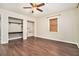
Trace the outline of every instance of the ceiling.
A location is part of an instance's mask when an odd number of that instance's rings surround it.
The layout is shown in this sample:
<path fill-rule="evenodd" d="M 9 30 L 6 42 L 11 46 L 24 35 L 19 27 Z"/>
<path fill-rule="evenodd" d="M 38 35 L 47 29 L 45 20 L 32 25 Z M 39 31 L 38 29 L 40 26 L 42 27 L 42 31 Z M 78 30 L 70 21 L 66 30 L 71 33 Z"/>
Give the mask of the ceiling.
<path fill-rule="evenodd" d="M 33 13 L 32 14 L 32 9 L 23 9 L 24 6 L 28 7 L 32 7 L 31 6 L 29 3 L 0 3 L 0 8 L 1 8 L 12 11 L 16 12 L 21 14 L 28 15 L 35 17 L 41 17 L 51 13 L 59 12 L 60 11 L 69 9 L 74 8 L 77 6 L 77 3 L 45 3 L 45 5 L 39 8 L 43 10 L 43 12 L 36 11 Z"/>

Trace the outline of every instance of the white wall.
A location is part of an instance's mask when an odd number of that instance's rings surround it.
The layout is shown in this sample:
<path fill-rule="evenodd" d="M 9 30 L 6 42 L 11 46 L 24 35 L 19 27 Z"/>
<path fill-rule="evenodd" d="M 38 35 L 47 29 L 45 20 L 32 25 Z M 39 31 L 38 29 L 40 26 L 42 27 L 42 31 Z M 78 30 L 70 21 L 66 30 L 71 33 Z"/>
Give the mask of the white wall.
<path fill-rule="evenodd" d="M 3 14 L 1 13 L 0 14 L 1 14 L 1 45 L 3 43 L 7 43 L 8 41 L 8 33 L 7 35 L 8 31 L 8 21 L 7 23 L 8 19 L 7 16 L 4 12 Z M 0 12 L 3 12 L 1 10 Z"/>
<path fill-rule="evenodd" d="M 42 18 L 38 18 L 37 21 L 37 36 L 39 37 L 46 38 L 59 41 L 67 42 L 76 44 L 77 42 L 76 43 L 77 39 L 77 19 L 76 15 L 77 17 L 76 12 L 77 12 L 76 9 L 69 9 L 71 10 L 67 10 L 60 12 L 49 15 L 46 16 Z M 50 32 L 49 29 L 49 19 L 46 17 L 57 15 L 57 14 L 61 14 L 61 15 L 56 17 L 58 17 L 58 32 Z"/>
<path fill-rule="evenodd" d="M 77 38 L 78 44 L 78 48 L 79 46 L 79 6 L 77 10 L 78 12 L 78 30 L 77 30 L 78 32 L 77 37 L 78 35 L 78 40 Z"/>
<path fill-rule="evenodd" d="M 27 39 L 27 20 L 34 21 L 35 23 L 35 29 L 34 27 L 35 31 L 34 29 L 35 33 L 34 32 L 35 36 L 42 37 L 42 38 L 46 38 L 54 40 L 67 42 L 74 43 L 76 44 L 77 38 L 78 40 L 77 33 L 77 19 L 76 15 L 77 17 L 76 13 L 76 9 L 73 9 L 69 10 L 56 13 L 52 14 L 49 15 L 42 18 L 36 18 L 36 19 L 32 17 L 29 17 L 25 15 L 18 14 L 14 12 L 9 11 L 2 9 L 0 9 L 1 21 L 1 43 L 3 44 L 4 43 L 8 43 L 8 16 L 14 17 L 17 18 L 23 19 L 23 39 Z M 60 31 L 56 32 L 50 32 L 49 29 L 49 19 L 46 17 L 52 16 L 57 14 L 61 14 L 61 15 L 56 17 L 60 18 L 58 20 L 58 27 L 59 29 L 58 30 Z M 37 27 L 37 31 L 36 29 Z"/>
<path fill-rule="evenodd" d="M 1 40 L 1 14 L 0 16 L 0 42 Z"/>
<path fill-rule="evenodd" d="M 23 39 L 27 39 L 27 21 L 28 19 L 31 20 L 29 19 L 33 20 L 31 16 L 31 18 L 25 15 L 23 15 L 10 11 L 2 9 L 0 9 L 1 21 L 1 43 L 3 44 L 4 43 L 8 43 L 8 39 L 9 41 L 8 36 L 8 18 L 9 16 L 21 19 L 23 19 Z"/>

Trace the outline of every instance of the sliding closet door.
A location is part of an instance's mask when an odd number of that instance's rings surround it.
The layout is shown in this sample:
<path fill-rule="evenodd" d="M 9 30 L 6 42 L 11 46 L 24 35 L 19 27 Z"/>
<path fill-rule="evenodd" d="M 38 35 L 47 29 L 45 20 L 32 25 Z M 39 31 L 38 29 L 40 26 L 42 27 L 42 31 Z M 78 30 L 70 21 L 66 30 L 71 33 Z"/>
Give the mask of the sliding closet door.
<path fill-rule="evenodd" d="M 27 36 L 29 37 L 34 36 L 34 22 L 30 21 L 27 21 Z"/>

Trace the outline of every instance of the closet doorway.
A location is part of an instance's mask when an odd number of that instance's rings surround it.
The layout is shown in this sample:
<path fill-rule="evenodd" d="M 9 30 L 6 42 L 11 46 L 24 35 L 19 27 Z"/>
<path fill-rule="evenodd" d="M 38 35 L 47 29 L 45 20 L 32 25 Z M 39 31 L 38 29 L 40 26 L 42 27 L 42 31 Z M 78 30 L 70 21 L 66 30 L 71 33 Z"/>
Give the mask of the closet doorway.
<path fill-rule="evenodd" d="M 34 22 L 32 21 L 27 21 L 27 37 L 29 38 L 30 37 L 34 37 Z"/>
<path fill-rule="evenodd" d="M 12 17 L 8 17 L 8 21 L 9 19 L 8 23 L 9 27 L 8 25 L 8 30 L 9 40 L 19 39 L 23 39 L 23 19 L 16 18 Z"/>

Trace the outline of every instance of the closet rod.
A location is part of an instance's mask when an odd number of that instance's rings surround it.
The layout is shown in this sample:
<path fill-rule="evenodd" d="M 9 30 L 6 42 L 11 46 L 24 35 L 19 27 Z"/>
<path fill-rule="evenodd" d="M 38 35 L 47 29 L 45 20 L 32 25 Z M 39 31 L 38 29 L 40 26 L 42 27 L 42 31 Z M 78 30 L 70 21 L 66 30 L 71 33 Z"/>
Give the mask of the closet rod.
<path fill-rule="evenodd" d="M 21 33 L 24 33 L 22 32 L 9 32 L 9 34 Z"/>
<path fill-rule="evenodd" d="M 10 22 L 8 23 L 19 24 L 24 24 L 22 23 L 14 22 Z"/>
<path fill-rule="evenodd" d="M 23 21 L 23 19 L 21 19 L 13 17 L 7 17 L 10 19 L 19 20 Z"/>

